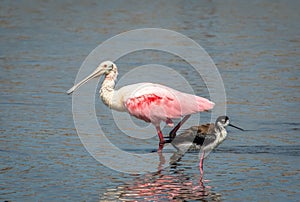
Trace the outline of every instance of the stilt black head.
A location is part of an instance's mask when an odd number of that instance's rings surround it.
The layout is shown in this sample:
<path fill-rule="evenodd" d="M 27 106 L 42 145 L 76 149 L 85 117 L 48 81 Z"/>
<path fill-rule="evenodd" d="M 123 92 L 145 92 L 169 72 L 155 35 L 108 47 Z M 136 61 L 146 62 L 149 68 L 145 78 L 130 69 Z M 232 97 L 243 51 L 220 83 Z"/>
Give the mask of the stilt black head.
<path fill-rule="evenodd" d="M 216 122 L 216 126 L 220 127 L 224 127 L 229 126 L 233 127 L 242 131 L 243 131 L 245 130 L 241 128 L 234 125 L 230 124 L 230 121 L 228 116 L 221 116 L 217 118 Z"/>
<path fill-rule="evenodd" d="M 221 116 L 219 117 L 218 117 L 215 124 L 217 125 L 215 126 L 223 127 L 227 127 L 225 126 L 229 125 L 229 117 L 227 116 Z"/>

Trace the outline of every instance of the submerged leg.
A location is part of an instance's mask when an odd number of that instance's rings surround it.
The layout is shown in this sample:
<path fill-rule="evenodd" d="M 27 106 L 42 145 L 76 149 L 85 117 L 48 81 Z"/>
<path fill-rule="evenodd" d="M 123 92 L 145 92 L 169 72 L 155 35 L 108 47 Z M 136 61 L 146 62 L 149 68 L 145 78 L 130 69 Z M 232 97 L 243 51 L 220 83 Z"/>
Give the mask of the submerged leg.
<path fill-rule="evenodd" d="M 176 133 L 183 124 L 189 119 L 191 115 L 185 115 L 187 116 L 183 116 L 185 117 L 173 128 L 169 134 L 169 136 L 171 140 L 175 138 L 176 137 Z"/>

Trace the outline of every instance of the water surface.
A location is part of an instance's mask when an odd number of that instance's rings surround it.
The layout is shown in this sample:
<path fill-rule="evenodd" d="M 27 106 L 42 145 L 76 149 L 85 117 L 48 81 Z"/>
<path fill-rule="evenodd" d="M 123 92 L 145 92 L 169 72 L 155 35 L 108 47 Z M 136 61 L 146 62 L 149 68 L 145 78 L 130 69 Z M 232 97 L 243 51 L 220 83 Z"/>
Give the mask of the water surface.
<path fill-rule="evenodd" d="M 299 68 L 299 7 L 299 1 L 174 1 L 170 2 L 126 1 L 87 1 L 42 2 L 33 0 L 24 2 L 8 1 L 0 1 L 0 25 L 1 47 L 0 51 L 1 79 L 0 107 L 1 143 L 0 153 L 1 157 L 0 172 L 1 182 L 0 199 L 4 201 L 119 201 L 158 201 L 162 200 L 185 201 L 199 200 L 208 201 L 298 201 L 300 196 L 299 129 Z M 210 55 L 218 67 L 226 89 L 228 113 L 234 124 L 249 130 L 243 133 L 230 128 L 228 138 L 204 163 L 205 174 L 203 184 L 199 182 L 198 153 L 188 153 L 174 166 L 152 173 L 134 175 L 118 172 L 104 166 L 91 157 L 80 141 L 73 124 L 71 96 L 67 96 L 65 92 L 72 86 L 79 67 L 87 55 L 100 43 L 117 34 L 130 30 L 145 27 L 157 27 L 174 30 L 187 36 L 199 43 Z M 130 54 L 116 61 L 122 76 L 134 66 L 152 63 L 162 64 L 173 68 L 187 79 L 197 95 L 209 96 L 204 84 L 180 58 L 164 53 L 145 51 Z M 157 138 L 135 141 L 121 133 L 114 123 L 111 112 L 98 99 L 96 103 L 97 114 L 112 142 L 128 152 L 150 152 L 156 149 Z M 202 116 L 201 122 L 209 121 L 209 114 Z"/>

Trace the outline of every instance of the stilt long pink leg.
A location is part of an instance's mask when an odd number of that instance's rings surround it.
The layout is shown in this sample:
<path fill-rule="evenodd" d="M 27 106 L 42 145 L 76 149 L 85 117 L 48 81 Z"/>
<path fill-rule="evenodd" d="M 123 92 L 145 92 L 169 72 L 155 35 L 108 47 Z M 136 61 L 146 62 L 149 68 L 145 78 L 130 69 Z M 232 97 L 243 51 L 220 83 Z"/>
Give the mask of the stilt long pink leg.
<path fill-rule="evenodd" d="M 201 155 L 199 166 L 200 172 L 200 176 L 201 180 L 203 176 L 204 171 L 203 173 L 203 163 L 205 155 L 205 151 L 203 151 Z"/>

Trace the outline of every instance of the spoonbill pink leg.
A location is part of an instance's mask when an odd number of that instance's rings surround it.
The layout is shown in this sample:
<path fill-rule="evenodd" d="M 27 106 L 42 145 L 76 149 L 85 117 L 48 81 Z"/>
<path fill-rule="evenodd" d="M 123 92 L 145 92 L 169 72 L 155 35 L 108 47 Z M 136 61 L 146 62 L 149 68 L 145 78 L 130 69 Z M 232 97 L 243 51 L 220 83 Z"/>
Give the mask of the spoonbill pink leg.
<path fill-rule="evenodd" d="M 159 126 L 156 126 L 156 128 L 159 138 L 159 145 L 158 152 L 161 152 L 164 146 L 165 142 L 162 131 L 161 130 Z"/>
<path fill-rule="evenodd" d="M 165 143 L 163 135 L 161 130 L 159 126 L 156 127 L 156 128 L 159 138 L 159 143 L 160 145 Z"/>

